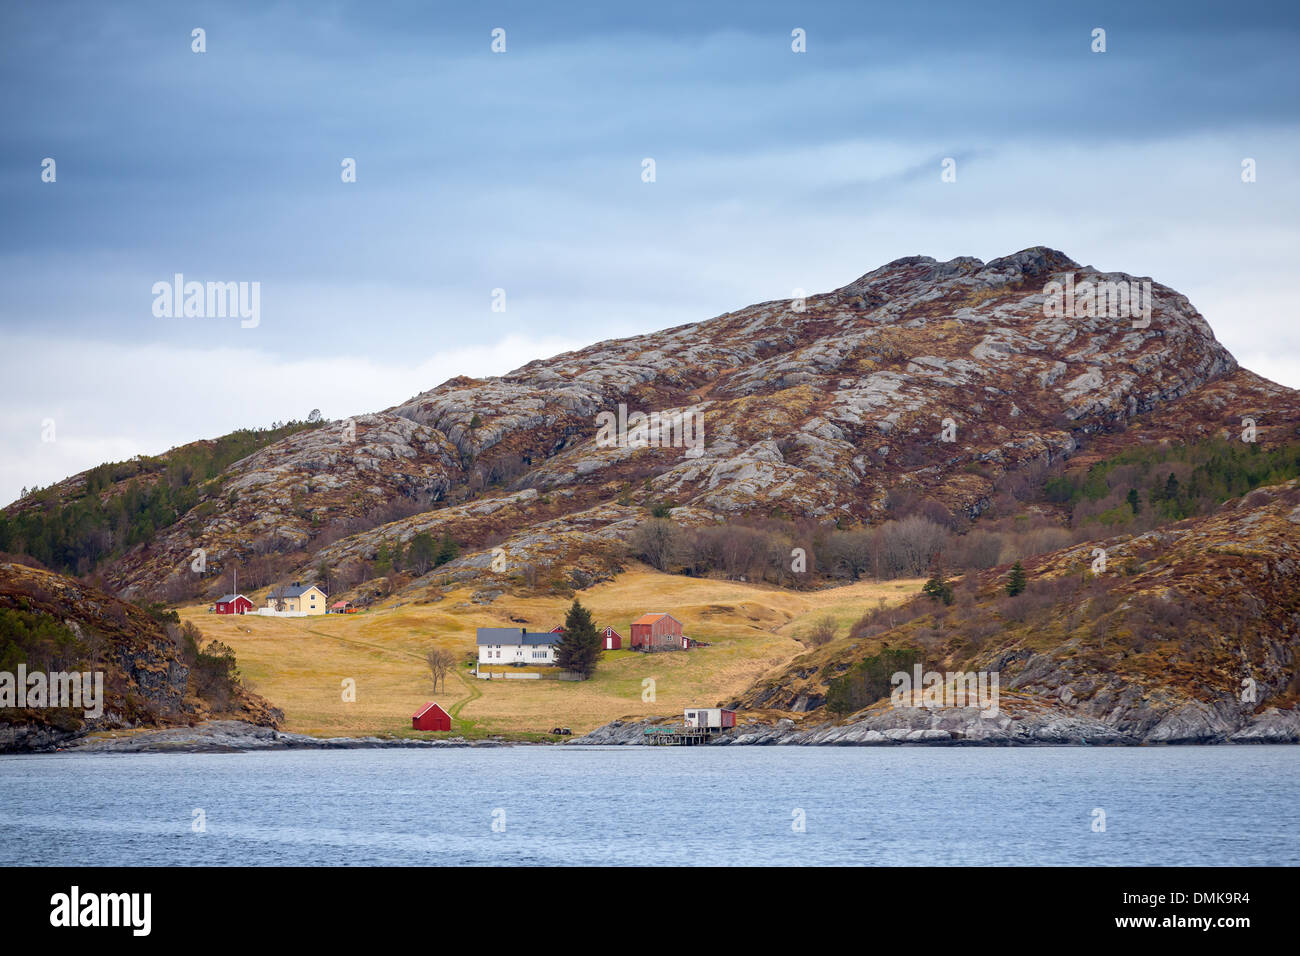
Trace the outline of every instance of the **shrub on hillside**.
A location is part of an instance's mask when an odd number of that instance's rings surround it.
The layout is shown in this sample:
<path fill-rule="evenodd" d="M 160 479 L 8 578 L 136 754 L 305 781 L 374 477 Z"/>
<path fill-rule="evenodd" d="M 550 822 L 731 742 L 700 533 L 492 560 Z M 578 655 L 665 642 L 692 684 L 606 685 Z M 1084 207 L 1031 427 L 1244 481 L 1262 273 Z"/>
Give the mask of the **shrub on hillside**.
<path fill-rule="evenodd" d="M 829 682 L 826 699 L 826 706 L 831 712 L 841 715 L 853 713 L 888 696 L 892 689 L 891 676 L 898 671 L 910 672 L 915 664 L 925 664 L 924 653 L 915 646 L 882 650 L 879 654 L 864 658 L 842 675 Z"/>

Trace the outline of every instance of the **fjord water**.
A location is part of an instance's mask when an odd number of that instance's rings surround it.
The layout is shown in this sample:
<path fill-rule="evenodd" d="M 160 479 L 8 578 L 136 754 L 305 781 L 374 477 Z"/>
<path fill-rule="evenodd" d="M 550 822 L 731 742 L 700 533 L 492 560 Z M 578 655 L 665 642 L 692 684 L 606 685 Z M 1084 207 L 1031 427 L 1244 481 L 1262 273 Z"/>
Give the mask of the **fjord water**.
<path fill-rule="evenodd" d="M 0 757 L 0 865 L 455 865 L 459 864 L 1042 865 L 1243 865 L 1300 863 L 1300 748 L 1281 746 L 1133 748 L 604 748 L 532 746 L 491 749 L 302 751 L 232 754 L 43 755 Z M 206 832 L 193 831 L 196 810 L 203 810 Z M 1098 809 L 1105 812 L 1105 831 L 1095 830 Z"/>

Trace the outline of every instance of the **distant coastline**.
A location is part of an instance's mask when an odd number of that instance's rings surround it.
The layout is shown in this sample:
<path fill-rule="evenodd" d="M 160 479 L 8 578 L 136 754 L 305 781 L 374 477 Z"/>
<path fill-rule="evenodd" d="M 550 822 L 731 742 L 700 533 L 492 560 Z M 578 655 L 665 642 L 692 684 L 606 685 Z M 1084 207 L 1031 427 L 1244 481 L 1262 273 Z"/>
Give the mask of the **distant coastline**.
<path fill-rule="evenodd" d="M 1147 733 L 1123 732 L 1094 719 L 1048 711 L 1014 718 L 982 719 L 975 708 L 950 708 L 934 711 L 899 711 L 882 707 L 848 723 L 801 726 L 786 718 L 772 723 L 751 722 L 713 735 L 705 746 L 1110 746 L 1300 744 L 1300 720 L 1294 714 L 1270 709 L 1236 732 L 1215 731 L 1208 725 L 1175 729 L 1162 725 Z M 490 748 L 508 746 L 644 746 L 647 728 L 665 723 L 660 717 L 631 721 L 617 720 L 561 742 L 500 738 L 469 740 L 463 737 L 420 739 L 372 736 L 354 737 L 319 737 L 231 720 L 208 721 L 192 727 L 152 729 L 116 735 L 93 734 L 59 740 L 34 739 L 25 746 L 8 748 L 7 753 L 67 753 L 90 754 L 154 753 L 229 753 L 280 750 L 405 749 Z"/>

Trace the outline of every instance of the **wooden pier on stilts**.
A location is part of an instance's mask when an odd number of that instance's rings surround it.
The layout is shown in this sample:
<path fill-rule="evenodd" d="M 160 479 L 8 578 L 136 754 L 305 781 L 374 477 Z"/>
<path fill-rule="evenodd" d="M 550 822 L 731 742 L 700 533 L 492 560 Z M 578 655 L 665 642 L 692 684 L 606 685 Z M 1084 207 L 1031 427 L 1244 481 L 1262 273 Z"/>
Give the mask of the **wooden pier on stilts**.
<path fill-rule="evenodd" d="M 671 746 L 692 746 L 706 744 L 717 730 L 708 728 L 682 727 L 647 727 L 644 732 L 646 745 Z"/>

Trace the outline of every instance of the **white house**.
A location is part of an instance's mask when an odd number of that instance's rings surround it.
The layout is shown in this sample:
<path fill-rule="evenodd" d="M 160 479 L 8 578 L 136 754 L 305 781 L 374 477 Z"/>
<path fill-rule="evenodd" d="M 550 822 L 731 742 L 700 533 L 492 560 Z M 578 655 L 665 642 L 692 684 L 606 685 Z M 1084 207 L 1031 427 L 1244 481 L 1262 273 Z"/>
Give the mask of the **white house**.
<path fill-rule="evenodd" d="M 524 628 L 477 628 L 478 660 L 480 664 L 503 664 L 520 663 L 532 665 L 555 665 L 555 646 L 564 635 L 547 632 L 529 632 Z"/>

